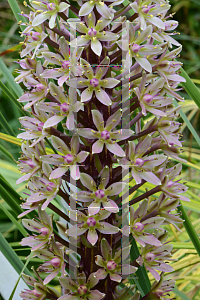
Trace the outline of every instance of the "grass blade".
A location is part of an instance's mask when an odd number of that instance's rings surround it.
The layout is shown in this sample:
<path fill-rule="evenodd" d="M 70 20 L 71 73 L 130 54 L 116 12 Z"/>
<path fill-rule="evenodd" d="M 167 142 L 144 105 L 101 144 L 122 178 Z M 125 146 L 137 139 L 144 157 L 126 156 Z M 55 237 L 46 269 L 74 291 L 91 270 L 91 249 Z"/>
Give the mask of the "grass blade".
<path fill-rule="evenodd" d="M 12 163 L 15 162 L 15 161 L 12 155 L 1 145 L 0 146 L 0 153 L 1 151 L 3 155 L 4 154 L 8 159 L 8 160 L 12 162 Z"/>
<path fill-rule="evenodd" d="M 181 73 L 180 75 L 184 77 L 186 80 L 186 82 L 183 82 L 182 85 L 185 89 L 188 94 L 195 102 L 200 109 L 200 92 L 199 90 L 190 78 L 185 71 L 181 68 Z"/>
<path fill-rule="evenodd" d="M 0 250 L 2 253 L 10 263 L 17 272 L 19 274 L 20 274 L 24 267 L 24 265 L 23 263 L 18 256 L 14 251 L 7 241 L 2 235 L 0 232 Z M 25 268 L 23 272 L 30 276 L 31 276 L 31 274 L 27 268 Z"/>
<path fill-rule="evenodd" d="M 183 300 L 190 300 L 183 292 L 178 290 L 177 287 L 174 287 L 173 292 Z"/>
<path fill-rule="evenodd" d="M 24 266 L 21 272 L 20 273 L 20 274 L 17 281 L 11 294 L 8 300 L 12 300 L 18 285 L 23 273 L 31 259 L 33 255 L 33 253 L 30 253 L 30 254 L 25 264 L 24 265 Z"/>
<path fill-rule="evenodd" d="M 17 21 L 18 22 L 23 21 L 21 22 L 26 23 L 26 21 L 25 17 L 20 15 L 21 13 L 21 11 L 18 4 L 16 0 L 7 0 L 14 14 Z M 25 26 L 21 25 L 19 25 L 21 30 L 23 31 L 25 28 Z"/>
<path fill-rule="evenodd" d="M 6 80 L 7 80 L 7 82 L 9 86 L 14 93 L 15 94 L 16 94 L 18 98 L 22 95 L 23 91 L 19 85 L 14 81 L 14 78 L 12 74 L 5 64 L 4 63 L 2 59 L 0 57 L 0 68 L 1 72 Z"/>
<path fill-rule="evenodd" d="M 0 111 L 0 123 L 1 125 L 4 129 L 9 135 L 15 136 L 14 132 L 13 131 L 8 123 Z"/>
<path fill-rule="evenodd" d="M 140 266 L 136 272 L 136 277 L 138 277 L 138 279 L 134 279 L 135 283 L 137 286 L 140 292 L 142 297 L 146 295 L 150 291 L 151 287 L 151 286 L 146 270 L 144 266 Z M 130 255 L 131 261 L 133 261 L 139 257 L 140 253 L 138 249 L 137 245 L 135 241 L 135 239 L 132 239 L 131 243 L 132 247 L 131 245 Z"/>
<path fill-rule="evenodd" d="M 12 222 L 16 227 L 22 234 L 25 238 L 26 237 L 28 233 L 24 228 L 14 216 L 5 208 L 3 204 L 0 203 L 0 207 L 6 215 Z"/>
<path fill-rule="evenodd" d="M 191 223 L 189 218 L 186 212 L 183 207 L 183 205 L 179 205 L 181 206 L 178 206 L 178 210 L 181 214 L 181 217 L 184 221 L 184 223 L 183 223 L 186 230 L 193 244 L 196 249 L 196 250 L 200 257 L 200 243 L 199 238 Z"/>
<path fill-rule="evenodd" d="M 1 89 L 5 94 L 17 107 L 23 115 L 25 115 L 27 114 L 23 111 L 22 106 L 17 100 L 17 99 L 4 84 L 0 81 L 0 87 Z"/>
<path fill-rule="evenodd" d="M 192 134 L 194 138 L 200 147 L 200 139 L 197 133 L 194 128 L 190 122 L 187 117 L 182 110 L 181 108 L 180 110 L 180 115 L 183 120 L 186 124 L 188 128 Z M 175 99 L 174 101 L 174 106 L 177 107 L 178 105 L 177 101 Z M 200 94 L 199 92 L 199 96 L 200 98 Z"/>

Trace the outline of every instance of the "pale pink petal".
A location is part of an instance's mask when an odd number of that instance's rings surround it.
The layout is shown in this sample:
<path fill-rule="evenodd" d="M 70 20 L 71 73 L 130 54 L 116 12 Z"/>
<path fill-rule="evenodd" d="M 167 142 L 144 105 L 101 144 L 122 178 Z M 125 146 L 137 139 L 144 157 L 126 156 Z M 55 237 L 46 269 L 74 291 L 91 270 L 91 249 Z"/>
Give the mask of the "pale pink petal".
<path fill-rule="evenodd" d="M 101 291 L 95 290 L 91 290 L 89 295 L 87 296 L 89 300 L 100 300 L 104 298 L 105 294 L 100 292 Z"/>
<path fill-rule="evenodd" d="M 112 102 L 109 96 L 108 95 L 103 89 L 99 88 L 96 92 L 95 90 L 95 94 L 98 100 L 103 104 L 107 106 L 109 106 L 113 103 Z"/>
<path fill-rule="evenodd" d="M 64 116 L 55 116 L 57 115 L 54 116 L 50 118 L 44 123 L 44 127 L 42 128 L 46 128 L 56 125 L 66 117 Z"/>
<path fill-rule="evenodd" d="M 155 185 L 160 185 L 161 183 L 160 179 L 153 173 L 151 172 L 141 172 L 140 175 L 140 177 L 147 181 L 148 182 L 149 182 Z"/>
<path fill-rule="evenodd" d="M 102 50 L 102 46 L 101 42 L 97 39 L 93 40 L 92 38 L 91 43 L 91 48 L 96 55 L 99 56 L 101 55 Z"/>
<path fill-rule="evenodd" d="M 116 143 L 110 144 L 106 143 L 106 148 L 112 153 L 120 157 L 125 157 L 125 153 L 123 149 Z"/>
<path fill-rule="evenodd" d="M 104 144 L 101 140 L 97 140 L 92 146 L 92 153 L 101 153 L 103 150 Z"/>
<path fill-rule="evenodd" d="M 87 238 L 90 243 L 94 246 L 96 243 L 98 239 L 98 235 L 95 229 L 93 230 L 89 229 L 88 231 Z"/>
<path fill-rule="evenodd" d="M 111 212 L 115 213 L 119 212 L 119 209 L 116 203 L 112 200 L 111 200 L 107 202 L 103 202 L 103 207 L 107 210 Z"/>
<path fill-rule="evenodd" d="M 128 264 L 123 264 L 122 267 L 122 275 L 128 275 L 136 272 L 138 268 L 130 265 Z"/>
<path fill-rule="evenodd" d="M 125 188 L 126 184 L 127 183 L 121 182 L 116 182 L 118 183 L 114 183 L 107 188 L 106 191 L 110 193 L 107 195 L 111 196 L 120 194 L 123 189 Z"/>
<path fill-rule="evenodd" d="M 117 282 L 121 282 L 122 278 L 119 274 L 108 274 L 110 275 L 110 279 L 113 281 Z"/>
<path fill-rule="evenodd" d="M 100 270 L 99 268 L 95 274 L 95 277 L 99 279 L 105 279 L 106 278 L 108 273 L 102 268 Z"/>
<path fill-rule="evenodd" d="M 85 102 L 91 99 L 93 94 L 93 90 L 91 90 L 88 88 L 86 88 L 81 94 L 81 102 Z"/>
<path fill-rule="evenodd" d="M 89 205 L 88 209 L 89 215 L 94 215 L 98 213 L 100 209 L 100 203 L 94 202 L 93 202 Z"/>
<path fill-rule="evenodd" d="M 65 174 L 69 167 L 60 167 L 52 171 L 51 175 L 50 175 L 49 179 L 55 179 L 61 177 Z"/>

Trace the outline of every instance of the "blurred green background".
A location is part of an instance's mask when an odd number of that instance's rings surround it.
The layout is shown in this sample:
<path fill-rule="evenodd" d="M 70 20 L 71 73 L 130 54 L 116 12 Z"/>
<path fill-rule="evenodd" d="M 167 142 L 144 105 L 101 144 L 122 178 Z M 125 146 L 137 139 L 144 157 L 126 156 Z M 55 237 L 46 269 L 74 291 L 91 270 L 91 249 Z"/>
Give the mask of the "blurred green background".
<path fill-rule="evenodd" d="M 183 64 L 183 68 L 197 85 L 200 87 L 200 0 L 171 0 L 171 9 L 170 13 L 176 12 L 174 19 L 180 22 L 177 30 L 181 34 L 174 37 L 183 45 L 180 60 Z M 189 299 L 200 300 L 200 259 L 190 241 L 185 229 L 181 225 L 182 233 L 172 227 L 168 226 L 170 241 L 174 243 L 174 258 L 178 258 L 179 262 L 173 264 L 175 271 L 172 277 L 177 280 L 177 286 L 179 290 L 184 292 Z M 183 165 L 183 172 L 180 178 L 186 181 L 189 188 L 187 195 L 192 201 L 184 206 L 199 236 L 200 234 L 200 178 L 199 174 L 200 168 L 200 149 L 185 123 L 183 121 L 183 140 L 184 140 L 182 157 L 186 159 L 193 166 Z M 0 0 L 0 53 L 18 44 L 22 39 L 19 32 L 20 30 L 16 22 L 7 0 Z M 10 243 L 23 262 L 30 251 L 19 249 L 19 242 L 22 236 L 14 225 L 9 220 L 0 207 L 0 231 L 3 235 Z M 0 89 L 0 112 L 8 122 L 16 136 L 19 132 L 20 125 L 18 119 L 21 115 L 17 109 Z M 23 192 L 24 184 L 16 187 L 15 182 L 20 176 L 15 164 L 8 162 L 7 158 L 0 152 L 0 172 L 19 193 Z M 198 134 L 200 131 L 199 110 L 193 100 L 182 90 L 181 95 L 185 97 L 186 101 L 181 104 L 183 112 L 185 113 Z M 15 62 L 19 57 L 18 51 L 2 57 L 2 59 L 15 77 L 15 70 L 19 66 Z M 21 148 L 0 138 L 0 145 L 6 148 L 13 156 L 17 160 Z M 9 89 L 9 82 L 2 76 L 0 68 L 0 79 Z M 29 10 L 23 5 L 23 0 L 18 0 L 21 10 L 25 12 Z M 0 133 L 6 133 L 1 123 L 0 124 Z M 8 210 L 9 208 L 0 198 L 0 205 L 4 205 Z M 30 266 L 39 262 L 32 260 Z M 179 300 L 184 298 L 176 296 Z"/>

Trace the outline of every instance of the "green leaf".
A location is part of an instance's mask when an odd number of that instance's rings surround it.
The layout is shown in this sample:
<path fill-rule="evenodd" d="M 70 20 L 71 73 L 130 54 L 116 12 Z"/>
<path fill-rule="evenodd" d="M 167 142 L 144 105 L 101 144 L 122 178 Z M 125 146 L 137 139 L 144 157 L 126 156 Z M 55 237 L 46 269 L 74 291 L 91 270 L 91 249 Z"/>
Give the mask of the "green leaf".
<path fill-rule="evenodd" d="M 19 274 L 20 274 L 24 267 L 24 265 L 23 263 L 6 240 L 0 232 L 0 250 L 2 253 L 10 263 L 17 272 Z M 31 274 L 27 268 L 25 268 L 23 272 L 30 276 L 31 276 Z"/>
<path fill-rule="evenodd" d="M 26 23 L 27 21 L 25 17 L 20 15 L 21 13 L 21 11 L 18 4 L 16 0 L 6 0 L 8 1 L 11 8 L 14 14 L 16 19 L 18 22 L 23 21 L 21 22 Z M 25 28 L 25 26 L 21 25 L 19 25 L 21 30 L 23 31 Z"/>
<path fill-rule="evenodd" d="M 150 290 L 151 289 L 151 285 L 146 270 L 144 266 L 140 266 L 136 272 L 136 276 L 134 276 L 138 278 L 139 279 L 134 279 L 134 281 L 138 288 L 140 292 L 142 297 L 146 295 Z M 131 245 L 130 255 L 131 261 L 132 261 L 136 260 L 140 254 L 139 250 L 138 249 L 137 245 L 134 238 L 133 240 L 132 238 Z"/>
<path fill-rule="evenodd" d="M 13 131 L 8 123 L 0 111 L 0 123 L 1 125 L 4 129 L 9 135 L 15 136 L 14 132 Z"/>
<path fill-rule="evenodd" d="M 4 63 L 2 59 L 0 57 L 0 68 L 1 72 L 6 80 L 7 80 L 7 82 L 10 88 L 14 93 L 15 94 L 16 94 L 18 98 L 22 95 L 23 91 L 19 85 L 14 81 L 14 78 L 12 74 L 5 64 Z"/>
<path fill-rule="evenodd" d="M 180 204 L 178 207 L 178 211 L 181 213 L 181 217 L 184 221 L 184 223 L 183 223 L 186 230 L 193 244 L 196 249 L 196 250 L 200 257 L 200 243 L 199 238 L 188 216 L 183 207 L 184 206 Z"/>
<path fill-rule="evenodd" d="M 20 205 L 22 202 L 20 198 L 21 198 L 20 196 L 12 187 L 2 175 L 0 173 L 0 194 L 2 197 L 4 199 L 14 212 L 16 216 L 23 212 L 23 211 L 20 206 Z M 34 212 L 29 212 L 31 213 L 27 214 L 27 217 L 32 218 L 34 218 L 35 214 Z"/>
<path fill-rule="evenodd" d="M 4 154 L 8 159 L 8 160 L 12 162 L 12 163 L 16 161 L 14 159 L 12 155 L 11 153 L 10 155 L 10 151 L 9 153 L 1 144 L 0 147 L 0 153 L 1 151 L 3 155 Z"/>
<path fill-rule="evenodd" d="M 28 234 L 28 233 L 20 223 L 19 223 L 20 221 L 15 218 L 4 206 L 4 205 L 0 203 L 0 207 L 6 215 L 13 223 L 16 227 L 22 234 L 25 238 Z"/>
<path fill-rule="evenodd" d="M 180 111 L 180 116 L 181 116 L 183 120 L 186 124 L 188 128 L 192 134 L 194 138 L 199 145 L 200 147 L 200 139 L 197 133 L 194 128 L 190 122 L 187 117 L 182 110 L 181 108 Z M 172 101 L 174 102 L 174 106 L 177 107 L 178 105 L 177 101 L 176 100 Z M 200 98 L 200 93 L 199 96 Z"/>
<path fill-rule="evenodd" d="M 186 80 L 186 82 L 183 82 L 182 85 L 185 89 L 188 94 L 195 102 L 200 109 L 200 92 L 199 90 L 190 78 L 185 71 L 181 68 L 181 73 L 180 75 L 184 77 Z"/>
<path fill-rule="evenodd" d="M 23 115 L 25 115 L 27 114 L 23 111 L 22 106 L 17 100 L 17 96 L 16 98 L 7 87 L 0 81 L 0 87 L 1 89 L 5 94 L 12 102 L 13 103 L 14 103 Z"/>
<path fill-rule="evenodd" d="M 30 254 L 25 264 L 24 265 L 24 266 L 21 272 L 20 273 L 20 274 L 17 281 L 11 294 L 8 300 L 12 300 L 18 285 L 23 273 L 31 259 L 33 255 L 33 253 L 30 253 Z"/>
<path fill-rule="evenodd" d="M 173 292 L 183 300 L 190 300 L 184 293 L 180 291 L 175 287 L 174 286 Z"/>

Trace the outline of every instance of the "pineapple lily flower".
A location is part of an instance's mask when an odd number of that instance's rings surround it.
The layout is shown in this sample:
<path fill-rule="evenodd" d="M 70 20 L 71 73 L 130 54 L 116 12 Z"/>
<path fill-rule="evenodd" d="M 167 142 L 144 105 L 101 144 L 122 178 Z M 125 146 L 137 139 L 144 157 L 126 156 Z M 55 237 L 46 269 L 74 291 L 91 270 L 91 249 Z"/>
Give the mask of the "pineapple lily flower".
<path fill-rule="evenodd" d="M 158 28 L 165 29 L 165 25 L 163 21 L 158 16 L 163 13 L 169 10 L 170 6 L 169 4 L 164 1 L 155 1 L 153 2 L 158 2 L 158 3 L 151 5 L 149 5 L 152 1 L 144 0 L 146 1 L 141 0 L 137 0 L 130 4 L 130 5 L 135 12 L 136 13 L 138 13 L 138 22 L 142 30 L 145 30 L 147 26 L 147 23 L 150 23 L 158 27 Z"/>
<path fill-rule="evenodd" d="M 94 246 L 97 242 L 98 238 L 97 229 L 100 233 L 107 234 L 114 234 L 118 232 L 119 228 L 110 224 L 110 223 L 102 221 L 102 220 L 106 219 L 110 216 L 111 212 L 105 210 L 101 210 L 101 211 L 94 215 L 86 215 L 80 211 L 76 212 L 77 211 L 70 211 L 70 218 L 75 221 L 77 221 L 77 224 L 69 228 L 65 233 L 69 236 L 78 236 L 83 234 L 87 231 L 88 231 L 87 236 L 87 240 Z"/>
<path fill-rule="evenodd" d="M 148 271 L 152 274 L 154 278 L 158 281 L 160 280 L 160 276 L 157 271 L 170 272 L 174 271 L 174 270 L 171 266 L 164 262 L 165 261 L 174 260 L 170 258 L 171 256 L 170 252 L 171 252 L 173 246 L 169 244 L 164 244 L 158 247 L 147 245 L 144 247 L 142 247 L 141 255 L 137 258 L 137 262 L 141 267 L 144 263 L 144 265 Z"/>
<path fill-rule="evenodd" d="M 165 219 L 161 217 L 154 217 L 146 219 L 144 220 L 146 221 L 141 221 L 142 217 L 147 213 L 148 205 L 148 201 L 144 200 L 137 210 L 135 212 L 133 207 L 131 205 L 130 210 L 130 227 L 126 225 L 123 227 L 122 232 L 124 235 L 129 236 L 129 234 L 133 234 L 132 235 L 137 242 L 143 247 L 147 244 L 153 245 L 156 246 L 161 246 L 161 242 L 153 235 L 144 231 L 151 229 L 155 229 L 159 227 L 163 223 Z"/>
<path fill-rule="evenodd" d="M 111 20 L 103 18 L 99 19 L 96 24 L 96 19 L 94 14 L 93 12 L 89 14 L 91 15 L 85 17 L 86 23 L 86 24 L 82 22 L 78 23 L 76 23 L 76 30 L 82 34 L 75 39 L 70 42 L 70 46 L 74 47 L 81 46 L 85 46 L 89 44 L 90 44 L 92 51 L 98 56 L 100 56 L 102 52 L 102 46 L 101 42 L 108 42 L 117 40 L 119 36 L 116 34 L 109 31 L 104 31 L 103 29 L 108 26 L 111 22 Z"/>
<path fill-rule="evenodd" d="M 39 25 L 48 19 L 49 19 L 49 26 L 50 28 L 54 28 L 55 26 L 55 24 L 58 13 L 64 12 L 68 9 L 70 5 L 64 2 L 59 3 L 61 2 L 58 0 L 48 0 L 44 1 L 40 0 L 34 1 L 35 0 L 30 0 L 30 3 L 33 8 L 39 13 L 34 19 L 32 23 L 32 26 L 37 26 Z"/>
<path fill-rule="evenodd" d="M 77 101 L 76 100 L 76 89 L 72 88 L 71 88 L 68 96 L 64 94 L 60 88 L 58 86 L 51 82 L 49 86 L 50 86 L 50 92 L 53 97 L 57 100 L 57 103 L 51 102 L 41 102 L 37 104 L 36 103 L 36 107 L 45 112 L 49 112 L 55 115 L 49 117 L 47 121 L 44 124 L 44 129 L 55 126 L 56 125 L 60 122 L 66 117 L 66 126 L 69 130 L 73 130 L 74 128 L 74 113 L 76 113 L 82 108 L 83 104 Z"/>
<path fill-rule="evenodd" d="M 25 300 L 44 300 L 46 299 L 48 294 L 50 294 L 55 297 L 60 297 L 60 294 L 55 288 L 51 287 L 47 287 L 44 285 L 42 280 L 38 274 L 33 268 L 34 273 L 37 278 L 37 280 L 34 278 L 28 275 L 24 274 L 22 274 L 22 276 L 27 285 L 28 285 L 35 289 L 27 290 L 27 289 L 23 291 L 20 293 L 20 297 Z"/>
<path fill-rule="evenodd" d="M 120 161 L 119 159 L 119 164 L 122 165 L 122 168 L 127 169 L 131 168 L 131 174 L 135 180 L 137 184 L 141 183 L 142 179 L 146 181 L 156 185 L 160 185 L 161 184 L 161 180 L 154 174 L 154 168 L 162 164 L 167 158 L 166 156 L 161 154 L 157 155 L 158 154 L 148 156 L 144 156 L 144 154 L 148 148 L 152 145 L 151 144 L 152 137 L 149 135 L 146 137 L 136 145 L 135 144 L 134 142 L 129 142 L 128 153 L 127 152 L 128 159 L 123 157 Z"/>
<path fill-rule="evenodd" d="M 127 129 L 123 129 L 112 131 L 120 122 L 121 118 L 121 110 L 119 110 L 114 114 L 109 117 L 104 128 L 104 120 L 102 115 L 99 111 L 95 110 L 92 110 L 92 115 L 93 121 L 98 131 L 93 130 L 89 128 L 83 128 L 77 129 L 77 133 L 81 136 L 82 136 L 88 139 L 99 139 L 92 146 L 92 152 L 94 153 L 98 153 L 102 152 L 105 143 L 106 148 L 112 153 L 120 157 L 126 156 L 125 155 L 125 153 L 121 147 L 114 141 L 112 140 L 122 140 L 126 139 L 132 135 L 134 131 Z"/>
<path fill-rule="evenodd" d="M 31 251 L 35 251 L 41 248 L 46 248 L 47 245 L 50 244 L 53 232 L 53 215 L 49 216 L 46 212 L 41 210 L 41 206 L 39 204 L 38 210 L 39 220 L 35 220 L 25 219 L 22 220 L 23 225 L 30 231 L 32 231 L 38 233 L 38 235 L 31 236 L 23 238 L 20 245 L 24 246 L 28 245 L 28 246 L 32 247 Z"/>
<path fill-rule="evenodd" d="M 65 37 L 61 37 L 59 41 L 60 50 L 60 54 L 56 54 L 52 52 L 42 52 L 42 54 L 46 61 L 51 64 L 61 66 L 57 68 L 51 67 L 49 68 L 51 69 L 46 69 L 41 75 L 41 77 L 46 78 L 52 78 L 57 80 L 58 78 L 58 85 L 63 87 L 63 83 L 67 81 L 70 75 L 71 74 L 75 74 L 73 75 L 78 76 L 82 75 L 82 71 L 80 67 L 77 63 L 80 57 L 83 50 L 84 49 L 80 47 L 77 49 L 76 47 L 72 52 L 72 48 L 71 50 L 71 54 L 67 41 L 63 38 Z"/>
<path fill-rule="evenodd" d="M 120 274 L 124 275 L 128 275 L 136 272 L 137 268 L 128 264 L 121 264 L 122 257 L 121 257 L 123 252 L 123 260 L 124 260 L 128 257 L 130 249 L 130 246 L 121 248 L 117 251 L 114 254 L 111 247 L 104 237 L 101 241 L 101 252 L 103 256 L 97 255 L 95 259 L 95 263 L 99 266 L 101 267 L 95 274 L 96 278 L 101 280 L 106 278 L 109 273 L 110 278 L 112 281 L 121 282 L 122 278 Z"/>
<path fill-rule="evenodd" d="M 60 278 L 60 282 L 63 288 L 69 291 L 69 293 L 64 295 L 57 299 L 60 300 L 83 300 L 81 299 L 90 300 L 100 300 L 104 298 L 105 294 L 93 289 L 97 284 L 99 281 L 96 277 L 95 279 L 94 272 L 90 274 L 87 280 L 86 281 L 86 276 L 84 272 L 78 274 L 76 281 L 71 279 L 68 277 Z"/>
<path fill-rule="evenodd" d="M 25 57 L 26 55 L 30 54 L 30 52 L 34 50 L 34 51 L 32 55 L 31 59 L 35 59 L 34 58 L 38 50 L 44 43 L 44 41 L 47 36 L 47 34 L 42 31 L 43 32 L 30 31 L 30 33 L 22 33 L 25 34 L 28 38 L 28 42 L 25 48 L 26 49 L 23 49 L 21 53 L 21 57 Z"/>
<path fill-rule="evenodd" d="M 41 249 L 34 251 L 34 255 L 43 260 L 47 260 L 46 262 L 39 266 L 37 270 L 39 272 L 43 272 L 45 269 L 45 273 L 51 273 L 45 278 L 44 283 L 44 285 L 48 284 L 55 276 L 61 272 L 62 276 L 66 275 L 65 267 L 66 265 L 64 258 L 65 251 L 65 247 L 59 247 L 59 245 L 52 238 L 51 243 L 51 245 L 52 251 L 47 250 L 45 249 Z"/>
<path fill-rule="evenodd" d="M 78 167 L 77 163 L 81 163 L 85 161 L 85 160 L 89 154 L 88 152 L 84 151 L 82 151 L 78 153 L 79 149 L 79 139 L 77 135 L 74 135 L 71 140 L 71 152 L 70 150 L 66 144 L 59 138 L 54 136 L 52 136 L 51 141 L 53 145 L 61 154 L 44 155 L 41 157 L 42 161 L 48 164 L 57 165 L 59 165 L 59 167 L 53 170 L 50 175 L 49 179 L 52 180 L 52 179 L 61 178 L 66 172 L 66 171 L 70 169 L 70 173 L 72 178 L 75 180 L 80 178 L 79 165 Z"/>
<path fill-rule="evenodd" d="M 69 87 L 79 88 L 81 89 L 87 87 L 81 94 L 81 102 L 86 102 L 92 99 L 92 97 L 95 93 L 96 98 L 103 104 L 107 106 L 111 106 L 112 102 L 109 96 L 105 91 L 103 88 L 113 89 L 120 81 L 116 79 L 108 77 L 105 79 L 103 79 L 109 68 L 108 66 L 103 66 L 109 64 L 109 59 L 107 56 L 96 69 L 95 75 L 92 67 L 86 60 L 82 59 L 80 60 L 82 69 L 86 78 L 80 77 L 72 79 L 68 82 Z"/>
<path fill-rule="evenodd" d="M 120 182 L 114 183 L 109 186 L 106 188 L 107 185 L 109 181 L 109 168 L 110 167 L 106 166 L 104 168 L 99 175 L 100 175 L 100 183 L 98 187 L 97 188 L 97 183 L 95 182 L 91 176 L 85 173 L 81 173 L 80 180 L 83 185 L 84 186 L 91 191 L 81 191 L 76 194 L 76 196 L 74 193 L 73 197 L 79 201 L 84 202 L 91 202 L 91 203 L 88 207 L 88 211 L 90 215 L 92 215 L 96 214 L 100 211 L 101 205 L 102 204 L 104 209 L 113 213 L 117 213 L 119 210 L 118 205 L 111 199 L 109 199 L 110 196 L 117 195 L 121 193 L 121 192 L 124 188 L 126 184 L 127 183 Z"/>
<path fill-rule="evenodd" d="M 119 41 L 117 43 L 120 48 L 124 51 L 127 52 L 126 57 L 125 63 L 124 65 L 126 69 L 129 69 L 132 65 L 132 58 L 134 58 L 139 64 L 139 65 L 147 71 L 151 73 L 152 71 L 152 67 L 148 59 L 149 55 L 156 54 L 160 54 L 162 50 L 162 49 L 161 45 L 152 45 L 147 42 L 147 43 L 143 44 L 145 41 L 150 39 L 152 32 L 152 26 L 150 25 L 141 33 L 136 36 L 135 35 L 135 31 L 134 27 L 130 22 L 129 27 L 130 27 L 129 32 L 129 40 L 128 40 L 126 35 Z"/>
<path fill-rule="evenodd" d="M 137 96 L 141 106 L 143 115 L 147 116 L 147 112 L 151 112 L 153 114 L 159 116 L 166 116 L 165 110 L 168 105 L 172 104 L 172 99 L 173 98 L 160 95 L 160 90 L 162 86 L 163 88 L 163 79 L 156 80 L 151 84 L 149 84 L 146 88 L 145 85 L 147 80 L 146 79 L 146 73 L 144 73 L 139 87 L 136 87 L 134 90 Z"/>

